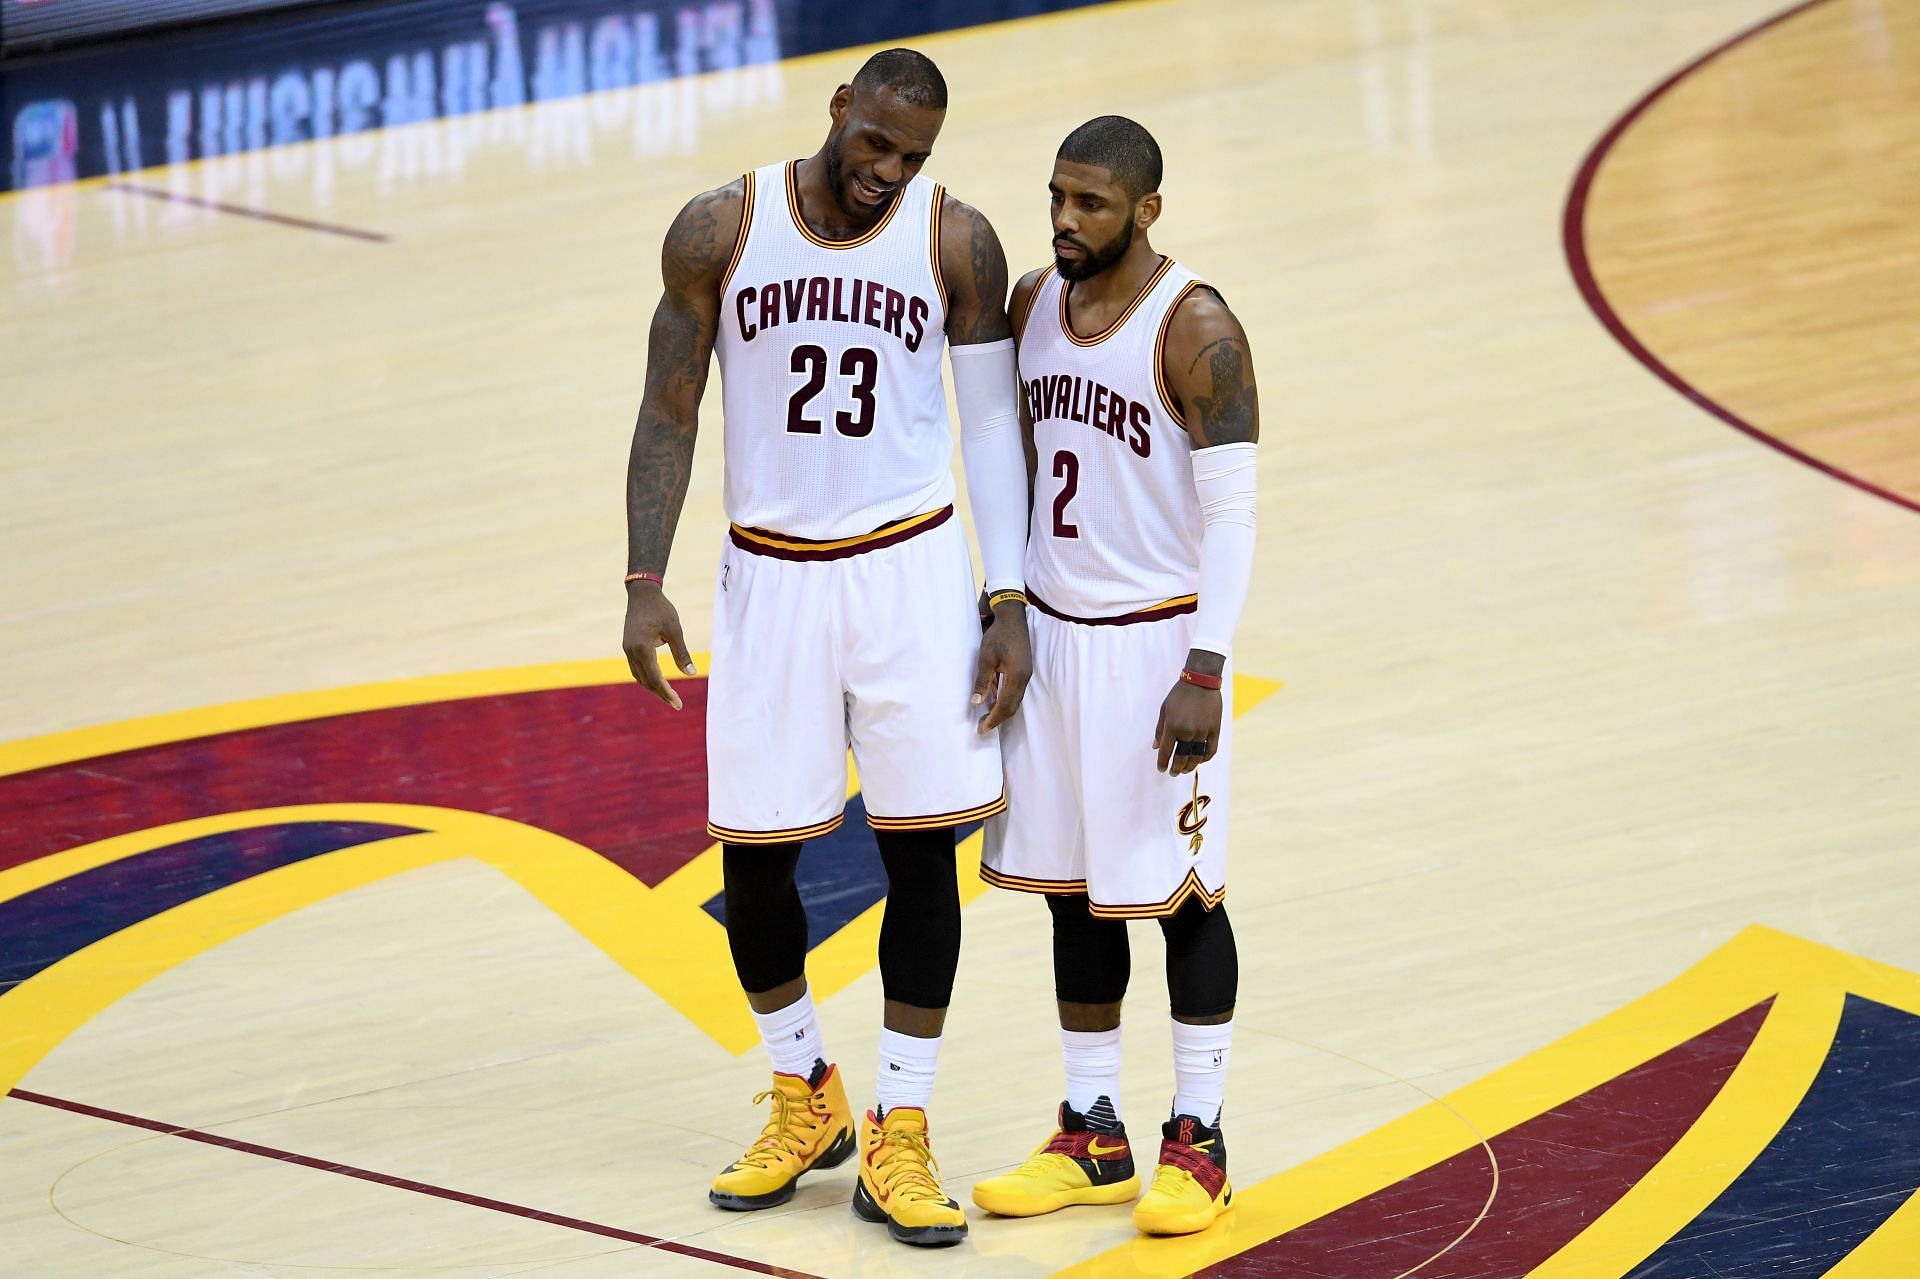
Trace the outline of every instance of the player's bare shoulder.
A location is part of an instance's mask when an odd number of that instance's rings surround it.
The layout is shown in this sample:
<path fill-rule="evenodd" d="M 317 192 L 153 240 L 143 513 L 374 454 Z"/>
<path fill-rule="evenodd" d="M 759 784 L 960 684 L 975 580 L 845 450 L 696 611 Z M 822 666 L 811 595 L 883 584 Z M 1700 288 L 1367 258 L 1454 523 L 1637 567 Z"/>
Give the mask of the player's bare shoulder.
<path fill-rule="evenodd" d="M 1259 430 L 1257 393 L 1249 343 L 1245 330 L 1222 296 L 1210 286 L 1202 284 L 1188 290 L 1178 302 L 1169 320 L 1161 361 L 1165 381 L 1176 397 L 1185 425 L 1196 447 L 1257 441 Z"/>
<path fill-rule="evenodd" d="M 946 192 L 939 213 L 940 273 L 948 295 L 948 342 L 954 346 L 1000 341 L 1012 335 L 1006 318 L 1007 264 L 1002 245 L 985 214 Z"/>
<path fill-rule="evenodd" d="M 733 258 L 742 233 L 748 204 L 748 176 L 744 175 L 725 185 L 696 195 L 684 205 L 669 228 L 662 246 L 663 277 L 669 292 L 678 292 L 705 286 L 716 287 Z"/>
<path fill-rule="evenodd" d="M 1052 268 L 1040 267 L 1027 272 L 1015 283 L 1008 308 L 1013 335 L 1016 341 L 1020 340 L 1037 291 L 1041 283 Z"/>

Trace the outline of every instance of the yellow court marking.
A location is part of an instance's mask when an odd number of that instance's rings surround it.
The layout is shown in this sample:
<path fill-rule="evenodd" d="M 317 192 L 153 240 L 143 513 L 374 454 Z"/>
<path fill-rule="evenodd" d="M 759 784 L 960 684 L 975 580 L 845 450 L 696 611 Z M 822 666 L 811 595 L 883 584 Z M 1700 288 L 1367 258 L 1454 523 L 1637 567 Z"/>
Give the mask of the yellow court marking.
<path fill-rule="evenodd" d="M 1823 1279 L 1912 1279 L 1920 1253 L 1920 1194 L 1915 1194 L 1864 1243 L 1826 1273 Z"/>
<path fill-rule="evenodd" d="M 223 733 L 338 715 L 468 698 L 614 683 L 632 678 L 624 659 L 597 659 L 581 661 L 501 668 L 406 679 L 260 698 L 139 718 L 0 744 L 0 776 L 135 749 Z M 707 653 L 692 653 L 696 667 L 704 671 L 708 661 Z M 664 660 L 661 667 L 669 680 L 684 678 Z"/>
<path fill-rule="evenodd" d="M 425 834 L 397 836 L 280 867 L 173 908 L 85 947 L 0 996 L 0 1089 L 9 1088 L 67 1034 L 149 979 L 242 933 L 350 888 L 439 861 L 471 856 L 509 876 L 696 1026 L 736 1055 L 759 1041 L 735 984 L 723 928 L 702 912 L 687 913 L 591 849 L 544 830 L 489 815 L 428 806 L 396 804 L 315 804 L 230 813 L 158 827 L 103 842 L 114 846 L 90 861 L 98 865 L 184 840 L 268 824 L 305 821 L 375 821 L 425 828 Z M 6 885 L 1 900 L 27 890 L 18 882 Z"/>
<path fill-rule="evenodd" d="M 1609 1081 L 1772 996 L 1777 1001 L 1747 1055 L 1702 1117 L 1642 1183 L 1534 1273 L 1559 1279 L 1614 1277 L 1645 1257 L 1724 1189 L 1775 1134 L 1804 1095 L 1827 1052 L 1847 993 L 1853 993 L 1920 1015 L 1920 977 L 1763 927 L 1752 925 L 1667 986 L 1521 1060 L 1353 1141 L 1241 1192 L 1223 1226 L 1183 1239 L 1137 1240 L 1059 1272 L 1074 1279 L 1144 1274 L 1186 1275 L 1229 1258 L 1399 1182 L 1516 1126 Z M 1879 1232 L 1905 1240 L 1920 1232 L 1920 1217 L 1903 1210 Z M 1878 1256 L 1894 1246 L 1876 1235 L 1868 1247 Z"/>
<path fill-rule="evenodd" d="M 1725 1085 L 1694 1124 L 1652 1170 L 1579 1235 L 1531 1273 L 1530 1279 L 1571 1279 L 1605 1273 L 1621 1273 L 1648 1257 L 1702 1212 L 1741 1175 L 1772 1140 L 1803 1099 L 1824 1062 L 1844 1008 L 1844 989 L 1830 987 L 1782 993 L 1749 1049 Z"/>
<path fill-rule="evenodd" d="M 737 1056 L 760 1041 L 735 982 L 724 928 L 699 907 L 721 889 L 720 845 L 711 846 L 652 889 L 594 851 L 543 829 L 489 815 L 420 804 L 322 803 L 223 813 L 122 834 L 0 871 L 0 903 L 103 865 L 187 840 L 270 824 L 303 821 L 375 821 L 415 827 L 425 832 L 376 841 L 262 873 L 147 919 L 70 955 L 0 996 L 0 1093 L 13 1086 L 47 1052 L 92 1017 L 165 970 L 262 924 L 348 889 L 435 862 L 471 856 L 508 875 L 725 1049 Z M 0 746 L 0 775 L 231 731 L 348 713 L 460 698 L 607 683 L 628 678 L 625 660 L 615 659 L 440 676 L 262 699 L 89 728 Z M 873 967 L 884 906 L 880 901 L 824 941 L 808 955 L 809 980 L 822 999 L 842 990 Z M 981 837 L 977 831 L 956 850 L 962 903 L 985 891 L 978 877 Z M 1234 713 L 1256 706 L 1280 687 L 1275 681 L 1238 677 Z M 850 764 L 848 796 L 859 787 Z"/>

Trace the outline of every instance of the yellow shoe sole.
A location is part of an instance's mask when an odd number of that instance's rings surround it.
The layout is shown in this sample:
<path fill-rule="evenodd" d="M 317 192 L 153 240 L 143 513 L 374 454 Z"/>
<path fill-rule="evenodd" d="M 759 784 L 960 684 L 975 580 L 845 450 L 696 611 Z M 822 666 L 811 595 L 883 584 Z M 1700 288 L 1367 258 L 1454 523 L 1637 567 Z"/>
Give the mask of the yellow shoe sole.
<path fill-rule="evenodd" d="M 1206 1209 L 1179 1213 L 1164 1213 L 1144 1212 L 1137 1208 L 1132 1216 L 1135 1226 L 1144 1233 L 1157 1236 L 1193 1234 L 1205 1230 L 1232 1208 L 1233 1188 L 1229 1181 L 1223 1187 L 1220 1199 Z"/>
<path fill-rule="evenodd" d="M 1029 1217 L 1047 1214 L 1070 1206 L 1091 1205 L 1110 1205 L 1131 1202 L 1141 1193 L 1138 1175 L 1125 1180 L 1104 1185 L 1056 1191 L 1040 1198 L 1016 1193 L 997 1193 L 986 1183 L 977 1184 L 972 1191 L 972 1201 L 981 1209 L 1000 1216 L 1013 1217 Z"/>

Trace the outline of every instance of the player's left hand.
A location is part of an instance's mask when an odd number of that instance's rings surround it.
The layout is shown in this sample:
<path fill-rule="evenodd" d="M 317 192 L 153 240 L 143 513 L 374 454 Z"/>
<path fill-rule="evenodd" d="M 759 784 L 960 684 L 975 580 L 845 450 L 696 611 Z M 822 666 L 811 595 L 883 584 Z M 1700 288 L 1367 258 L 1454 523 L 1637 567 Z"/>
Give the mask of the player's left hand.
<path fill-rule="evenodd" d="M 993 619 L 982 638 L 973 690 L 973 705 L 987 708 L 977 729 L 983 735 L 1010 719 L 1018 710 L 1032 674 L 1033 664 L 1024 603 L 1008 600 L 993 611 Z"/>
<path fill-rule="evenodd" d="M 1154 740 L 1158 770 L 1175 777 L 1194 771 L 1218 753 L 1224 702 L 1222 691 L 1207 689 L 1182 681 L 1176 681 L 1161 707 Z M 1204 753 L 1175 753 L 1176 742 L 1205 742 Z"/>

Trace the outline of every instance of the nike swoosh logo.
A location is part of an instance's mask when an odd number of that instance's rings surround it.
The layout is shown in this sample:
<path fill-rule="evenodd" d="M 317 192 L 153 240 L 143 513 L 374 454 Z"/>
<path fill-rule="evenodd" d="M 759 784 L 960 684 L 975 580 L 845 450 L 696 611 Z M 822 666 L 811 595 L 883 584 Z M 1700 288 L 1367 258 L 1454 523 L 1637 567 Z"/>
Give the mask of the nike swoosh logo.
<path fill-rule="evenodd" d="M 1128 1149 L 1127 1143 L 1121 1143 L 1104 1147 L 1097 1138 L 1089 1141 L 1088 1148 L 1089 1154 L 1096 1158 L 1102 1158 L 1117 1154 L 1125 1153 Z"/>

